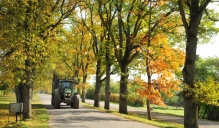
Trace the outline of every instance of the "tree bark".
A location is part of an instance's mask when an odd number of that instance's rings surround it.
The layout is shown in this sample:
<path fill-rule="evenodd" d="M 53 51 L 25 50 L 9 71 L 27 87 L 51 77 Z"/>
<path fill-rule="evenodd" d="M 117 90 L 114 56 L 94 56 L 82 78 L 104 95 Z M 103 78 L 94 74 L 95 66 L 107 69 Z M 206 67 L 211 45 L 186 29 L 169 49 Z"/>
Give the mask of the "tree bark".
<path fill-rule="evenodd" d="M 82 93 L 82 102 L 85 103 L 86 95 L 86 90 L 85 85 L 87 77 L 87 75 L 85 75 L 84 77 L 83 75 L 83 80 Z"/>
<path fill-rule="evenodd" d="M 32 67 L 32 62 L 30 60 L 26 60 L 25 62 L 26 76 L 26 82 L 27 83 L 23 84 L 23 91 L 22 89 L 23 95 L 23 118 L 24 120 L 32 117 L 32 108 L 31 104 L 32 102 L 32 98 L 33 82 L 33 70 L 31 69 Z"/>
<path fill-rule="evenodd" d="M 152 120 L 152 118 L 150 110 L 150 100 L 147 99 L 146 101 L 147 111 L 147 116 L 148 120 Z"/>
<path fill-rule="evenodd" d="M 95 107 L 99 107 L 100 106 L 99 101 L 100 103 L 100 94 L 99 96 L 101 85 L 100 81 L 101 79 L 100 72 L 101 68 L 100 70 L 101 66 L 101 61 L 99 60 L 97 61 L 96 70 L 96 84 L 94 98 L 94 105 Z"/>
<path fill-rule="evenodd" d="M 26 119 L 28 119 L 32 117 L 32 105 L 31 107 L 32 99 L 32 88 L 29 87 L 29 85 L 25 85 L 23 88 L 23 117 L 24 121 Z"/>
<path fill-rule="evenodd" d="M 193 18 L 195 19 L 191 19 L 190 24 L 189 28 L 188 26 L 187 36 L 186 51 L 186 55 L 184 67 L 182 73 L 183 71 L 183 76 L 185 84 L 191 88 L 194 88 L 195 82 L 195 68 L 196 54 L 196 50 L 198 38 L 197 38 L 199 22 L 198 17 L 197 19 Z M 195 96 L 196 94 L 190 90 L 184 90 L 184 127 L 189 128 L 198 128 L 198 105 L 195 101 Z"/>
<path fill-rule="evenodd" d="M 119 113 L 128 114 L 127 109 L 127 101 L 128 93 L 127 88 L 128 80 L 128 76 L 129 76 L 127 67 L 124 63 L 122 66 L 121 64 L 121 74 L 122 72 L 120 83 L 120 95 L 119 100 L 120 98 L 119 105 Z"/>
<path fill-rule="evenodd" d="M 195 82 L 195 63 L 196 55 L 197 37 L 197 33 L 195 37 L 194 34 L 190 33 L 189 36 L 186 47 L 186 56 L 185 65 L 183 69 L 183 76 L 185 84 L 191 88 L 194 88 Z M 184 90 L 184 127 L 189 128 L 198 128 L 198 105 L 195 101 L 195 93 L 190 90 Z"/>
<path fill-rule="evenodd" d="M 22 92 L 23 88 L 23 84 L 22 83 L 18 84 L 15 88 L 16 100 L 17 103 L 22 102 L 23 102 L 23 93 Z"/>
<path fill-rule="evenodd" d="M 110 43 L 109 45 L 110 41 L 110 34 L 108 34 L 108 42 L 106 42 L 106 51 L 105 55 L 106 63 L 106 78 L 105 93 L 105 100 L 104 109 L 105 109 L 109 110 L 110 108 L 110 72 L 111 68 L 110 59 Z M 110 22 L 109 25 L 110 26 L 111 26 Z"/>
<path fill-rule="evenodd" d="M 105 109 L 109 110 L 110 108 L 110 67 L 109 60 L 107 60 L 106 69 L 106 78 L 105 93 L 105 100 L 104 109 Z M 106 58 L 108 58 L 107 56 Z"/>

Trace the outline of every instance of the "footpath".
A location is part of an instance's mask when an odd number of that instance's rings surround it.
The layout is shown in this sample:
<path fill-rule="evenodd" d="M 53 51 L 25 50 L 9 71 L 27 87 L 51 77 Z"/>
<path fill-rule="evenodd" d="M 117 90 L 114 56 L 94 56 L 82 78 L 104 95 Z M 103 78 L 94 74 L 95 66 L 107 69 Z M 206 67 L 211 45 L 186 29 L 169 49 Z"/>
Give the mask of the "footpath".
<path fill-rule="evenodd" d="M 169 114 L 163 114 L 152 111 L 151 114 L 152 114 L 152 118 L 154 119 L 158 119 L 162 121 L 177 123 L 182 124 L 184 123 L 184 117 L 171 115 Z M 201 119 L 198 120 L 199 128 L 219 128 L 219 122 L 212 121 Z M 128 106 L 128 112 L 132 112 L 142 114 L 142 115 L 146 115 L 147 114 L 146 111 L 139 108 L 132 107 Z M 110 104 L 110 109 L 115 110 L 119 110 L 119 105 L 117 104 Z M 93 105 L 94 101 L 92 100 L 87 99 L 84 101 L 88 104 L 89 104 Z M 102 107 L 104 107 L 104 103 L 102 100 L 100 103 L 101 108 Z"/>

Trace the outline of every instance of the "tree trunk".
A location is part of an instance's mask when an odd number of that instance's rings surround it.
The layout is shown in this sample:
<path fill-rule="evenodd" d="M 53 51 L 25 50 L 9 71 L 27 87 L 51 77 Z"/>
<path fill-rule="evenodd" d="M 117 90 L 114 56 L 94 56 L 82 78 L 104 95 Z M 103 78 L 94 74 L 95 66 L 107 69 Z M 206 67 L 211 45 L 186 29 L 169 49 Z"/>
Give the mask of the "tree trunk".
<path fill-rule="evenodd" d="M 17 103 L 22 102 L 23 102 L 23 93 L 22 92 L 23 88 L 23 84 L 22 83 L 18 84 L 15 88 L 16 100 Z"/>
<path fill-rule="evenodd" d="M 82 93 L 82 102 L 85 103 L 86 95 L 86 90 L 85 85 L 87 77 L 87 75 L 85 75 L 84 77 L 83 75 L 83 80 Z"/>
<path fill-rule="evenodd" d="M 190 91 L 191 90 L 184 90 L 184 127 L 189 128 L 198 128 L 198 105 L 195 101 L 195 93 Z M 194 88 L 194 75 L 195 63 L 195 59 L 192 59 L 187 56 L 186 58 L 187 58 L 185 63 L 186 63 L 184 68 L 183 70 L 184 78 L 186 85 L 187 85 L 191 88 Z M 191 56 L 195 57 L 195 54 Z"/>
<path fill-rule="evenodd" d="M 184 107 L 185 105 L 184 110 L 184 127 L 187 128 L 198 128 L 198 111 L 197 107 L 198 108 L 196 103 L 192 101 L 185 98 L 184 101 Z M 189 126 L 191 127 L 188 127 Z"/>
<path fill-rule="evenodd" d="M 79 70 L 75 70 L 74 72 L 74 76 L 77 80 L 78 84 L 80 84 L 79 74 Z M 80 88 L 77 88 L 77 92 L 80 96 L 81 92 Z M 77 68 L 79 68 L 77 66 L 79 65 L 74 66 Z M 78 59 L 77 60 L 78 62 Z"/>
<path fill-rule="evenodd" d="M 100 106 L 99 101 L 100 103 L 100 94 L 99 96 L 101 85 L 100 81 L 101 79 L 100 72 L 101 68 L 100 70 L 101 66 L 101 61 L 99 60 L 97 61 L 96 70 L 96 84 L 95 88 L 94 101 L 94 105 L 95 107 L 99 107 Z"/>
<path fill-rule="evenodd" d="M 147 99 L 146 101 L 147 111 L 147 116 L 148 120 L 152 120 L 152 118 L 150 108 L 150 100 Z"/>
<path fill-rule="evenodd" d="M 120 83 L 120 95 L 119 100 L 120 98 L 119 103 L 119 113 L 127 114 L 128 113 L 127 110 L 127 101 L 128 93 L 127 88 L 128 80 L 128 76 L 129 76 L 127 67 L 124 63 L 122 66 L 121 64 L 121 74 L 122 72 Z"/>
<path fill-rule="evenodd" d="M 105 109 L 109 110 L 110 108 L 110 64 L 108 62 L 110 61 L 107 61 L 106 70 L 106 78 L 105 93 L 105 100 L 104 109 Z"/>
<path fill-rule="evenodd" d="M 26 119 L 28 119 L 32 117 L 32 105 L 31 107 L 32 99 L 32 88 L 28 87 L 28 85 L 25 85 L 23 88 L 23 117 L 24 121 Z"/>
<path fill-rule="evenodd" d="M 30 60 L 26 60 L 25 62 L 26 76 L 26 82 L 23 87 L 23 92 L 22 90 L 23 94 L 23 118 L 24 120 L 32 117 L 32 108 L 31 104 L 32 102 L 32 98 L 33 82 L 33 70 L 31 70 L 32 66 L 32 62 Z"/>
<path fill-rule="evenodd" d="M 104 109 L 105 109 L 109 110 L 110 108 L 110 70 L 111 66 L 110 61 L 110 52 L 109 43 L 110 41 L 106 43 L 106 52 L 105 56 L 106 62 L 106 78 L 105 93 L 105 100 Z M 110 35 L 108 35 L 108 40 L 110 40 Z"/>
<path fill-rule="evenodd" d="M 196 50 L 197 44 L 198 38 L 197 38 L 199 27 L 203 13 L 210 1 L 205 1 L 193 0 L 189 1 L 186 5 L 189 9 L 190 14 L 189 18 L 186 12 L 185 14 L 184 4 L 183 0 L 178 0 L 179 9 L 182 20 L 185 30 L 187 39 L 186 44 L 186 55 L 184 67 L 182 73 L 183 71 L 183 76 L 185 85 L 193 89 L 195 84 L 195 70 Z M 184 101 L 184 127 L 187 128 L 198 128 L 198 105 L 195 101 L 195 98 L 196 92 L 192 92 L 192 91 L 188 89 L 184 89 L 183 93 Z M 189 19 L 189 20 L 186 19 L 190 18 Z"/>
<path fill-rule="evenodd" d="M 193 24 L 193 27 L 189 27 L 191 28 L 188 32 L 188 34 L 186 46 L 186 53 L 185 64 L 183 70 L 183 75 L 184 81 L 187 86 L 191 88 L 194 88 L 195 82 L 195 66 L 196 54 L 197 40 L 198 42 L 197 36 L 198 26 L 199 25 L 194 25 L 195 21 L 191 24 Z M 191 90 L 184 90 L 184 127 L 189 128 L 198 128 L 198 105 L 195 101 L 195 92 L 191 92 Z M 196 21 L 196 24 L 198 24 L 199 21 Z"/>

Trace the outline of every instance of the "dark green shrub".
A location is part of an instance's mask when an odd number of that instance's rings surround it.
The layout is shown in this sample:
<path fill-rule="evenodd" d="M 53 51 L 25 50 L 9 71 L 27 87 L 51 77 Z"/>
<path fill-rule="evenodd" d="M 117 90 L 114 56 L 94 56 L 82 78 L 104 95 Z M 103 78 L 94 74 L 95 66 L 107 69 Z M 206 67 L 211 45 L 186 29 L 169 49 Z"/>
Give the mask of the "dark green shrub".
<path fill-rule="evenodd" d="M 146 103 L 146 101 L 141 98 L 137 98 L 139 99 L 135 99 L 133 106 L 137 106 L 144 107 L 144 106 Z"/>
<path fill-rule="evenodd" d="M 95 92 L 94 87 L 89 87 L 91 88 L 87 89 L 86 96 L 87 99 L 94 99 L 94 90 Z"/>
<path fill-rule="evenodd" d="M 210 105 L 204 104 L 199 104 L 198 117 L 204 119 L 216 121 L 219 121 L 219 106 Z"/>

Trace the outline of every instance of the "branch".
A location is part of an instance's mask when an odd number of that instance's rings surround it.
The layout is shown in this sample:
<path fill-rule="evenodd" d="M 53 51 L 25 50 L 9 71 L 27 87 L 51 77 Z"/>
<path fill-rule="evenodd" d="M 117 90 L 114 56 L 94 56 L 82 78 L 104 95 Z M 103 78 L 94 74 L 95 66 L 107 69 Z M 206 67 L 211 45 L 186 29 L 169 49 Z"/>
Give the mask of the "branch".
<path fill-rule="evenodd" d="M 105 80 L 106 80 L 106 77 L 104 77 L 104 78 L 100 80 L 100 84 L 101 83 Z M 117 73 L 115 71 L 111 71 L 110 74 L 112 75 Z"/>
<path fill-rule="evenodd" d="M 206 10 L 207 5 L 212 1 L 210 0 L 206 0 L 206 1 L 200 9 L 199 12 L 199 14 L 203 14 L 201 13 L 205 11 L 203 10 Z"/>
<path fill-rule="evenodd" d="M 165 18 L 172 14 L 175 10 L 175 8 L 173 8 L 168 12 L 162 17 L 161 16 L 161 20 L 160 18 L 151 29 L 151 32 L 154 30 L 163 19 L 164 18 Z"/>
<path fill-rule="evenodd" d="M 218 22 L 219 20 L 219 19 L 215 19 L 211 17 L 210 16 L 207 10 L 208 9 L 205 9 L 205 13 L 210 20 L 216 22 Z"/>
<path fill-rule="evenodd" d="M 186 33 L 187 36 L 188 34 L 188 26 L 189 28 L 187 21 L 186 22 L 185 12 L 182 4 L 182 0 L 178 0 L 179 9 L 182 20 Z"/>
<path fill-rule="evenodd" d="M 139 51 L 135 51 L 137 52 L 131 56 L 128 60 L 128 63 L 131 63 L 136 57 L 137 56 L 139 55 Z"/>

